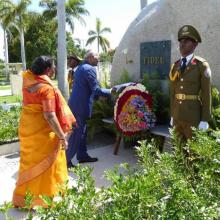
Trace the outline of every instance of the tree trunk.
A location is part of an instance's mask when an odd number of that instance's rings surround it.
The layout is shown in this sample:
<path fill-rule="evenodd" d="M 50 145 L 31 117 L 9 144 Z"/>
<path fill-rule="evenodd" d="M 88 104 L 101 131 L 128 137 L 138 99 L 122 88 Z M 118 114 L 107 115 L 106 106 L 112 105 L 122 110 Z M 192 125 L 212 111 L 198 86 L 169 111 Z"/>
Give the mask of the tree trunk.
<path fill-rule="evenodd" d="M 97 41 L 98 45 L 97 46 L 99 47 L 97 48 L 98 50 L 98 55 L 99 53 L 99 48 L 100 42 L 99 35 L 97 39 L 98 43 Z"/>
<path fill-rule="evenodd" d="M 66 41 L 66 27 L 65 8 L 65 0 L 58 0 L 57 4 L 57 8 L 58 28 L 58 39 L 57 58 L 57 69 L 58 87 L 65 98 L 66 99 L 68 99 L 69 93 L 68 89 L 67 74 L 67 60 Z"/>
<path fill-rule="evenodd" d="M 8 44 L 7 33 L 5 29 L 4 32 L 4 50 L 5 62 L 7 65 L 9 61 L 8 50 Z"/>
<path fill-rule="evenodd" d="M 8 44 L 7 33 L 5 29 L 3 30 L 4 32 L 4 54 L 5 60 L 4 58 L 5 64 L 6 78 L 7 81 L 9 81 L 9 68 L 8 63 L 9 63 L 8 48 Z"/>
<path fill-rule="evenodd" d="M 26 60 L 25 51 L 24 36 L 24 31 L 23 27 L 21 27 L 19 33 L 20 31 L 20 37 L 21 49 L 21 53 L 22 67 L 23 71 L 26 70 Z"/>

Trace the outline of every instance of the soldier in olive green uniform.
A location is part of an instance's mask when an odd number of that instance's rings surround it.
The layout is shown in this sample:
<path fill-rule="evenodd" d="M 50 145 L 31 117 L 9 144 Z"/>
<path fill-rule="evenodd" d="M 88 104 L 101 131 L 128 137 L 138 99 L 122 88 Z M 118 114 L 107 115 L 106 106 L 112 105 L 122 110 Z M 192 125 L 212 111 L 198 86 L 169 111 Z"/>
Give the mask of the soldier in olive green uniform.
<path fill-rule="evenodd" d="M 74 79 L 74 73 L 77 66 L 81 63 L 82 59 L 77 56 L 78 55 L 72 54 L 73 55 L 69 55 L 67 58 L 68 62 L 68 67 L 72 68 L 68 71 L 68 78 L 69 90 L 70 95 L 72 91 L 72 87 Z"/>
<path fill-rule="evenodd" d="M 178 37 L 180 49 L 181 59 L 177 61 L 172 65 L 170 73 L 171 89 L 171 126 L 174 125 L 177 131 L 182 138 L 186 140 L 192 137 L 192 131 L 191 127 L 199 127 L 199 129 L 207 130 L 209 126 L 208 123 L 211 117 L 211 88 L 210 84 L 211 76 L 211 71 L 208 62 L 204 59 L 198 56 L 194 56 L 194 51 L 198 44 L 201 43 L 201 38 L 199 33 L 194 27 L 189 25 L 184 25 L 186 26 L 181 27 L 178 33 Z"/>

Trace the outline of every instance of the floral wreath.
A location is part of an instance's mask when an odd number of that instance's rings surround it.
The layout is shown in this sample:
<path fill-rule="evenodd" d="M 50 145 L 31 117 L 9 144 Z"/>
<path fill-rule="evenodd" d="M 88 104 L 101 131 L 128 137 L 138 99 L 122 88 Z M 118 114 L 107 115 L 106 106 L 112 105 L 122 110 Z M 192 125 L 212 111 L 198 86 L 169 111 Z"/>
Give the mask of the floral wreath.
<path fill-rule="evenodd" d="M 126 136 L 132 136 L 139 132 L 143 130 L 149 129 L 155 126 L 156 118 L 152 110 L 152 104 L 153 104 L 151 95 L 146 90 L 145 86 L 138 83 L 133 85 L 127 86 L 120 94 L 118 98 L 114 107 L 114 119 L 117 129 L 121 132 Z"/>

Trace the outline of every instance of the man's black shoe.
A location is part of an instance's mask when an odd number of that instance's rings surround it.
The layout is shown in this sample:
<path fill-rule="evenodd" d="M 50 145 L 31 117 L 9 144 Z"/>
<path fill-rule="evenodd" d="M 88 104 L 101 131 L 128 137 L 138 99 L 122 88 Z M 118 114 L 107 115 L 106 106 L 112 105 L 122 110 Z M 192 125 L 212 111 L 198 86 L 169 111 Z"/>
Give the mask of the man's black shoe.
<path fill-rule="evenodd" d="M 98 161 L 98 158 L 95 158 L 89 157 L 84 159 L 79 160 L 79 163 L 94 162 Z"/>
<path fill-rule="evenodd" d="M 77 166 L 73 165 L 71 162 L 67 164 L 67 168 L 75 168 Z"/>

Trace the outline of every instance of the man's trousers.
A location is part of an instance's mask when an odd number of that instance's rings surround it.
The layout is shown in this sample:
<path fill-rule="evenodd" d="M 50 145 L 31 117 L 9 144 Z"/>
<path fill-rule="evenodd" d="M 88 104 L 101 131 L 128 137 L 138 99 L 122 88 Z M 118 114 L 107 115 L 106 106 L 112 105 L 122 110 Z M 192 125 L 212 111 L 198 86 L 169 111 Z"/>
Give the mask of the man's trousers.
<path fill-rule="evenodd" d="M 69 138 L 68 144 L 68 148 L 66 152 L 67 162 L 68 163 L 70 163 L 75 154 L 77 155 L 77 160 L 83 160 L 88 158 L 86 142 L 87 136 L 87 131 L 86 118 L 81 116 L 74 115 L 76 119 L 78 127 L 77 128 L 73 128 L 73 131 Z"/>

